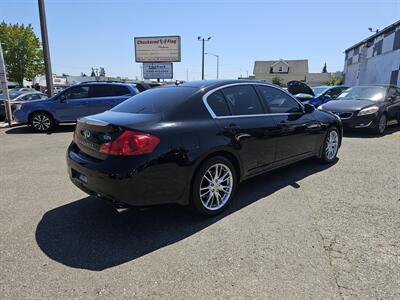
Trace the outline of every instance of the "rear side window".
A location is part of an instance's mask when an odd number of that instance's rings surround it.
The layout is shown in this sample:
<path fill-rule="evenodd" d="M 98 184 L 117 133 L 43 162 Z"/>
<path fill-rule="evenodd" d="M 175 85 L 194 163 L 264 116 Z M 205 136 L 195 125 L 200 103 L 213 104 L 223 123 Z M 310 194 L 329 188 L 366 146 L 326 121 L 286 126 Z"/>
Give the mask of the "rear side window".
<path fill-rule="evenodd" d="M 231 109 L 233 115 L 242 115 L 263 114 L 264 112 L 259 99 L 253 87 L 249 85 L 237 85 L 239 86 L 234 86 L 226 88 L 222 90 L 227 102 Z"/>
<path fill-rule="evenodd" d="M 216 116 L 225 116 L 230 115 L 229 107 L 228 106 L 224 96 L 221 91 L 217 91 L 208 96 L 207 98 L 207 102 L 210 107 Z"/>
<path fill-rule="evenodd" d="M 169 87 L 153 89 L 147 90 L 132 97 L 118 105 L 113 108 L 112 111 L 121 112 L 131 113 L 148 114 L 161 113 L 169 111 L 175 108 L 182 104 L 199 89 L 188 87 L 179 86 L 181 87 Z"/>
<path fill-rule="evenodd" d="M 113 86 L 114 94 L 115 96 L 119 96 L 128 95 L 130 94 L 130 90 L 125 86 L 119 85 L 115 85 Z"/>
<path fill-rule="evenodd" d="M 113 95 L 114 97 L 114 90 L 112 85 L 93 85 L 90 87 L 91 93 L 91 98 L 112 97 Z"/>
<path fill-rule="evenodd" d="M 258 87 L 266 103 L 269 108 L 271 113 L 285 113 L 300 112 L 301 108 L 298 102 L 293 99 L 288 95 L 282 91 L 276 88 L 265 86 L 258 85 Z"/>

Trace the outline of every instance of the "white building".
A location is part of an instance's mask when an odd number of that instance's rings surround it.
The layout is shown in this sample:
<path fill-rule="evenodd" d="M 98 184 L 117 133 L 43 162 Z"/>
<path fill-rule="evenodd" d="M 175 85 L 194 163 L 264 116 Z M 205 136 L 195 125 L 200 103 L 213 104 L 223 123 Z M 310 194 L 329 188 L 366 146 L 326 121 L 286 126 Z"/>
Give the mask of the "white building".
<path fill-rule="evenodd" d="M 254 67 L 254 71 L 253 71 L 256 80 L 263 80 L 271 82 L 275 77 L 279 77 L 284 85 L 291 80 L 297 80 L 305 82 L 311 85 L 319 85 L 323 84 L 328 81 L 331 77 L 331 73 L 309 73 L 308 61 L 307 59 L 295 60 L 287 60 L 279 59 L 281 60 L 261 61 L 256 61 Z"/>
<path fill-rule="evenodd" d="M 345 50 L 345 64 L 344 69 L 346 85 L 381 84 L 394 84 L 400 86 L 400 78 L 399 74 L 400 66 L 400 20 L 399 20 L 373 35 L 349 48 Z"/>

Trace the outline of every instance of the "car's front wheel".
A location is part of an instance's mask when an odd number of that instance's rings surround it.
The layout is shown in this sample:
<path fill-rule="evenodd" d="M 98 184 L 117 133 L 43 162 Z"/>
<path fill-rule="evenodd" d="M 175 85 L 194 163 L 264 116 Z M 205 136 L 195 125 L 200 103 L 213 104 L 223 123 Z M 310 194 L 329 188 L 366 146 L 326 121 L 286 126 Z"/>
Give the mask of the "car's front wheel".
<path fill-rule="evenodd" d="M 387 118 L 385 114 L 382 114 L 379 118 L 376 125 L 375 129 L 375 133 L 379 135 L 383 135 L 386 129 L 387 123 Z"/>
<path fill-rule="evenodd" d="M 336 158 L 338 152 L 339 146 L 339 133 L 336 127 L 333 127 L 329 128 L 326 134 L 323 146 L 321 155 L 320 160 L 325 163 L 329 163 L 333 162 Z"/>
<path fill-rule="evenodd" d="M 30 119 L 30 124 L 36 131 L 41 132 L 45 132 L 49 131 L 53 128 L 55 124 L 54 120 L 50 114 L 43 112 L 36 112 L 38 113 L 33 114 Z"/>
<path fill-rule="evenodd" d="M 232 163 L 224 157 L 220 156 L 215 156 L 204 162 L 196 174 L 193 182 L 192 191 L 191 207 L 197 212 L 207 216 L 211 216 L 216 215 L 223 211 L 230 203 L 234 195 L 238 181 L 237 178 L 237 173 Z"/>

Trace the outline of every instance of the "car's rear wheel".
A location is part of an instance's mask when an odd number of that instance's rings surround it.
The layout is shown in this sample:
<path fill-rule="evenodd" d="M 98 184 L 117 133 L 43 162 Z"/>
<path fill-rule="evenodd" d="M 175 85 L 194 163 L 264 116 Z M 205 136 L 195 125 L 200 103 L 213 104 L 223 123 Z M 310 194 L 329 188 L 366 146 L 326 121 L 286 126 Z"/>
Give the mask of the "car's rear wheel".
<path fill-rule="evenodd" d="M 379 118 L 375 128 L 375 133 L 381 135 L 383 135 L 386 129 L 387 123 L 387 118 L 385 114 L 382 114 Z"/>
<path fill-rule="evenodd" d="M 199 213 L 208 216 L 216 215 L 223 211 L 230 204 L 237 186 L 237 173 L 232 163 L 226 158 L 221 156 L 217 156 L 205 161 L 196 174 L 193 183 L 191 205 L 194 210 Z"/>
<path fill-rule="evenodd" d="M 321 155 L 320 160 L 325 163 L 329 163 L 333 162 L 336 158 L 338 152 L 339 146 L 339 133 L 336 127 L 332 127 L 330 128 L 329 128 L 326 134 Z"/>
<path fill-rule="evenodd" d="M 33 114 L 30 119 L 30 124 L 36 131 L 41 132 L 45 132 L 49 131 L 53 128 L 55 124 L 54 120 L 50 114 L 43 112 L 36 112 L 38 113 Z"/>

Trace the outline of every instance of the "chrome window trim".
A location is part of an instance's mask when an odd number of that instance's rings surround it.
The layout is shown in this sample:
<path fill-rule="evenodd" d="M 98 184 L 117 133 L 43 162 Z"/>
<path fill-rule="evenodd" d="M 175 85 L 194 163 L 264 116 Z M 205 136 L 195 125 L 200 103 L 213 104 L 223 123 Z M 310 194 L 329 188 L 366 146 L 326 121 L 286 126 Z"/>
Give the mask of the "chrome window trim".
<path fill-rule="evenodd" d="M 244 83 L 235 83 L 223 85 L 213 89 L 209 91 L 202 97 L 203 103 L 213 119 L 223 119 L 236 118 L 251 117 L 272 116 L 287 115 L 291 115 L 304 114 L 300 112 L 288 113 L 275 113 L 257 114 L 239 115 L 219 116 L 215 115 L 212 109 L 207 102 L 207 98 L 213 93 L 217 91 L 228 87 L 242 85 L 250 85 L 255 87 L 257 85 L 265 86 L 276 89 L 284 93 L 300 105 L 304 113 L 304 105 L 289 93 L 282 89 L 278 88 L 273 85 L 264 83 L 242 82 Z M 264 99 L 259 99 L 262 101 Z M 258 97 L 258 92 L 257 95 Z"/>

